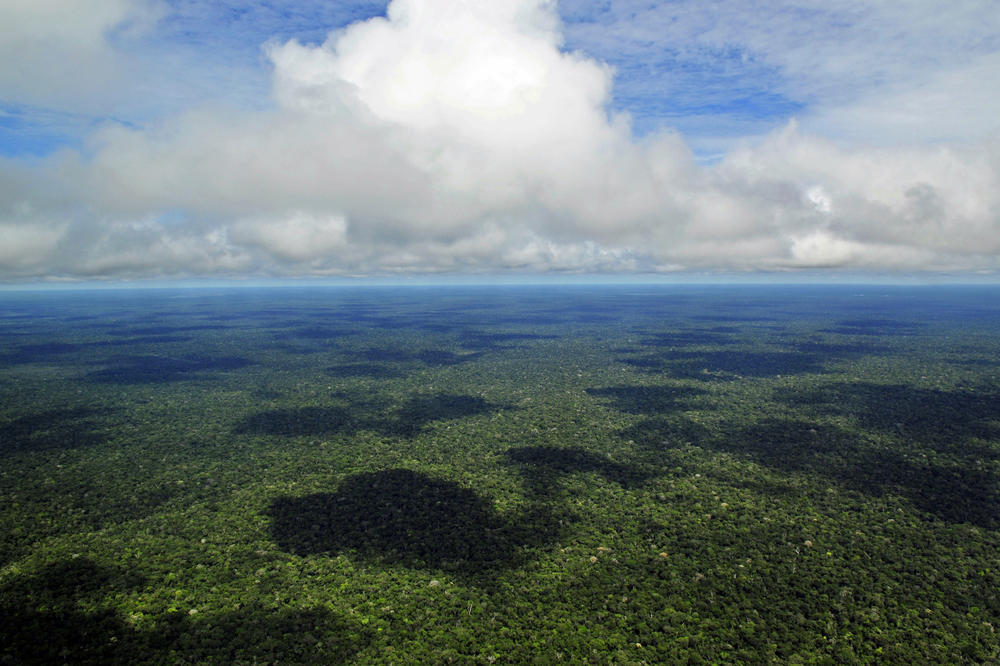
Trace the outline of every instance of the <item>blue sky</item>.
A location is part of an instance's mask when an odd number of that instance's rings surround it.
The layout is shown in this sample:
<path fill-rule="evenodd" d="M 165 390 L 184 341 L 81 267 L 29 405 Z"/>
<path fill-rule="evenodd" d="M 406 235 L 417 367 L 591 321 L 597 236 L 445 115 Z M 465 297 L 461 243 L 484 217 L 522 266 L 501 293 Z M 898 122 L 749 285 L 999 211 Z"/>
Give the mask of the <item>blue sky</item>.
<path fill-rule="evenodd" d="M 183 108 L 183 104 L 228 103 L 256 107 L 267 103 L 271 67 L 262 54 L 262 44 L 292 40 L 314 45 L 323 43 L 330 31 L 386 13 L 386 1 L 324 1 L 168 0 L 158 7 L 156 20 L 138 35 L 116 27 L 106 32 L 109 42 L 139 60 L 160 61 L 151 68 L 158 79 L 159 94 L 121 102 L 118 109 L 102 109 L 89 113 L 5 100 L 0 108 L 0 154 L 11 156 L 44 155 L 64 146 L 81 147 L 82 139 L 102 122 L 147 124 Z M 721 127 L 732 136 L 766 132 L 804 110 L 806 102 L 780 93 L 781 73 L 777 67 L 757 60 L 752 52 L 738 44 L 690 46 L 638 41 L 622 49 L 623 43 L 591 38 L 594 32 L 621 19 L 607 2 L 563 2 L 558 6 L 565 28 L 564 50 L 579 50 L 615 68 L 613 110 L 630 114 L 637 136 L 670 126 L 695 139 L 718 136 Z M 708 149 L 703 156 L 711 160 L 717 151 Z"/>
<path fill-rule="evenodd" d="M 176 98 L 202 103 L 242 96 L 236 103 L 253 105 L 264 103 L 269 85 L 268 63 L 261 57 L 261 47 L 265 42 L 295 39 L 311 43 L 323 42 L 329 30 L 384 13 L 386 2 L 293 2 L 278 0 L 271 2 L 169 0 L 153 8 L 154 21 L 137 34 L 113 25 L 105 33 L 108 41 L 124 53 L 142 60 L 161 62 L 151 67 L 160 90 L 151 102 L 138 99 L 123 99 L 113 106 L 125 107 L 117 114 L 114 108 L 100 108 L 81 113 L 68 108 L 52 108 L 45 105 L 27 104 L 0 94 L 0 154 L 10 156 L 43 155 L 64 146 L 79 148 L 84 137 L 102 122 L 150 123 L 179 110 Z M 218 86 L 218 78 L 229 80 Z"/>
<path fill-rule="evenodd" d="M 989 1 L 869 3 L 858 0 L 779 0 L 765 4 L 725 0 L 517 0 L 271 1 L 225 0 L 39 0 L 0 6 L 0 112 L 0 281 L 327 278 L 414 276 L 553 275 L 805 275 L 809 272 L 992 276 L 1000 269 L 1000 17 Z"/>

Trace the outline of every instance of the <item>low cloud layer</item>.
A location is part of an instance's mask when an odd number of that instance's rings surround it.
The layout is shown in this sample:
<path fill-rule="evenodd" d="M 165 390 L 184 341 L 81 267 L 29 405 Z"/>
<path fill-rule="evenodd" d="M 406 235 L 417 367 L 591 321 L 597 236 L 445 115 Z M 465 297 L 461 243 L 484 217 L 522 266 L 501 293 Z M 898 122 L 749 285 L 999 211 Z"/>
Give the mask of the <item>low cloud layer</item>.
<path fill-rule="evenodd" d="M 611 113 L 615 71 L 583 53 L 566 51 L 556 6 L 542 0 L 394 0 L 384 18 L 373 18 L 332 33 L 321 45 L 274 43 L 264 49 L 273 71 L 270 107 L 260 110 L 204 108 L 181 113 L 148 127 L 109 124 L 90 134 L 85 147 L 36 161 L 0 160 L 0 279 L 261 275 L 265 276 L 539 272 L 789 271 L 822 268 L 993 272 L 1000 269 L 1000 134 L 985 132 L 974 141 L 873 147 L 832 142 L 791 123 L 707 166 L 696 160 L 682 134 L 661 130 L 636 139 L 628 116 Z M 842 109 L 827 122 L 842 122 Z"/>

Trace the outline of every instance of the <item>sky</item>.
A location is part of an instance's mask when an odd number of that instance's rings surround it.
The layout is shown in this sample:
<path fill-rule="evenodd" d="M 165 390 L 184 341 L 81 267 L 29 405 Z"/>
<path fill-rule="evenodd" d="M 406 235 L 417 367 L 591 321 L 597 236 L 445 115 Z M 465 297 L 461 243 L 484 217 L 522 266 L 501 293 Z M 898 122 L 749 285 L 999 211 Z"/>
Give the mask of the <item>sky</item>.
<path fill-rule="evenodd" d="M 995 280 L 1000 274 L 1000 15 L 993 0 L 918 1 L 785 0 L 754 4 L 738 0 L 392 0 L 2 0 L 0 9 L 0 284 L 108 281 L 412 278 L 647 276 L 681 280 L 714 275 L 794 281 L 800 276 L 907 275 Z"/>

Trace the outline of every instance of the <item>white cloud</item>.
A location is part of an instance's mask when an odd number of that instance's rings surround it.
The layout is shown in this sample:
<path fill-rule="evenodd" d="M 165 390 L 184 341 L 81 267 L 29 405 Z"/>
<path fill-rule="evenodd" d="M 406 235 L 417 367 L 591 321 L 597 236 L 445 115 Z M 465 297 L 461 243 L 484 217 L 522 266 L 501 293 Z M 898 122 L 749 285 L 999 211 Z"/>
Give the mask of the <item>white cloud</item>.
<path fill-rule="evenodd" d="M 128 67 L 127 62 L 118 57 L 110 39 L 113 30 L 123 34 L 149 26 L 159 14 L 159 9 L 152 1 L 140 0 L 5 0 L 0 6 L 0 25 L 5 26 L 0 32 L 0 101 L 39 105 L 71 106 L 75 109 L 104 107 L 101 97 L 106 97 Z"/>
<path fill-rule="evenodd" d="M 346 220 L 341 216 L 315 216 L 303 211 L 294 211 L 280 219 L 266 218 L 246 219 L 237 221 L 230 229 L 229 239 L 238 245 L 247 245 L 259 247 L 270 252 L 280 259 L 292 261 L 303 261 L 312 260 L 329 255 L 344 246 L 347 227 Z"/>
<path fill-rule="evenodd" d="M 64 231 L 64 225 L 44 223 L 35 219 L 28 222 L 0 222 L 0 270 L 15 275 L 25 270 L 42 266 L 54 250 Z"/>
<path fill-rule="evenodd" d="M 867 147 L 822 138 L 793 124 L 736 149 L 714 166 L 699 166 L 683 137 L 671 131 L 634 139 L 627 118 L 609 113 L 613 71 L 583 54 L 561 50 L 560 26 L 553 4 L 539 0 L 394 0 L 386 18 L 371 19 L 331 34 L 323 45 L 271 44 L 266 51 L 273 64 L 273 108 L 262 111 L 205 109 L 180 114 L 148 129 L 109 125 L 92 136 L 83 155 L 66 152 L 32 168 L 10 162 L 0 165 L 0 187 L 8 212 L 0 226 L 20 251 L 0 265 L 6 277 L 225 274 L 319 275 L 422 272 L 561 271 L 789 270 L 818 267 L 908 270 L 999 270 L 1000 260 L 1000 138 L 952 144 Z M 821 65 L 832 72 L 847 61 Z"/>

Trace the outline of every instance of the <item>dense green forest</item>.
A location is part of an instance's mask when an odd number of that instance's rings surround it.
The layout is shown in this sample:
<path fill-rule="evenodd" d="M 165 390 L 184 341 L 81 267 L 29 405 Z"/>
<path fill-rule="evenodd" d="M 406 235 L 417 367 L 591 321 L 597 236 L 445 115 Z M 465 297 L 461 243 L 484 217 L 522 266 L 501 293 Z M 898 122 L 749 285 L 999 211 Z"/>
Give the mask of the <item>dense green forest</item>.
<path fill-rule="evenodd" d="M 0 302 L 0 664 L 266 663 L 998 663 L 1000 650 L 1000 294 L 991 288 L 632 286 L 554 288 L 357 288 L 6 292 Z"/>

